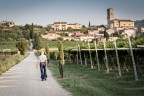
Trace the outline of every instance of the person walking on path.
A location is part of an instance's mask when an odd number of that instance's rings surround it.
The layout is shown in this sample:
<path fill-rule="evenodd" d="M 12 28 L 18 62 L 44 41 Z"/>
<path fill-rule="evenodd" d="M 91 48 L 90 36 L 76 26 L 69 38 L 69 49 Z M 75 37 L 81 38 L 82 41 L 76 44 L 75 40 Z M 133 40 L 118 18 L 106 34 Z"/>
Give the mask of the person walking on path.
<path fill-rule="evenodd" d="M 38 64 L 40 67 L 41 77 L 42 81 L 45 80 L 46 80 L 47 76 L 46 70 L 47 68 L 48 63 L 47 65 L 47 59 L 46 54 L 45 56 L 43 51 L 42 50 L 40 57 L 39 55 L 39 59 L 36 66 L 38 69 Z"/>

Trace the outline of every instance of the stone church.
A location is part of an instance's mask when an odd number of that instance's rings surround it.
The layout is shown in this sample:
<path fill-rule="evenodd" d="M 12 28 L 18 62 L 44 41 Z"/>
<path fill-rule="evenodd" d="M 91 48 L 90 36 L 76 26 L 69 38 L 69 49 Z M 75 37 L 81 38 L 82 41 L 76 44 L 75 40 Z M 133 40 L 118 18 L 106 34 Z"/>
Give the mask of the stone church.
<path fill-rule="evenodd" d="M 120 30 L 134 28 L 134 21 L 126 19 L 115 19 L 114 14 L 114 9 L 110 8 L 108 9 L 107 10 L 107 22 L 108 24 L 107 25 L 109 29 L 113 29 L 119 31 Z"/>

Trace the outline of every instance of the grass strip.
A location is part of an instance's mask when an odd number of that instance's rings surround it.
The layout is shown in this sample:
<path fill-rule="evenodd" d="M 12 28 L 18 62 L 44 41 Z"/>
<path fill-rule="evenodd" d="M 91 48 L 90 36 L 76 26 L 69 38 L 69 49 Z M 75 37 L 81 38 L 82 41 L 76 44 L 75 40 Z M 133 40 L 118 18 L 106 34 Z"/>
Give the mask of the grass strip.
<path fill-rule="evenodd" d="M 125 75 L 127 76 L 118 77 L 116 73 L 114 72 L 109 73 L 111 74 L 107 74 L 103 71 L 99 72 L 95 69 L 86 68 L 79 65 L 73 64 L 65 64 L 64 69 L 64 79 L 61 79 L 59 73 L 58 66 L 58 62 L 56 61 L 51 61 L 49 65 L 49 69 L 51 70 L 53 75 L 62 86 L 68 90 L 74 95 L 72 96 L 143 96 L 144 92 L 144 80 L 138 81 L 137 82 L 130 76 Z"/>

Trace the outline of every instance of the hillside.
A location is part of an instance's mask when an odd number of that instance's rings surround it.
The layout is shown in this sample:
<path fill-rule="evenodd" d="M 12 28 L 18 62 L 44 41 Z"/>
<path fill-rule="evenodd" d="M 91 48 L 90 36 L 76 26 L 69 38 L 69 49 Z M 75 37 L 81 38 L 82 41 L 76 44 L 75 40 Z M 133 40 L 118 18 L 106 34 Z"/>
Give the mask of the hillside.
<path fill-rule="evenodd" d="M 144 19 L 142 20 L 138 20 L 134 21 L 135 27 L 137 27 L 144 26 Z"/>

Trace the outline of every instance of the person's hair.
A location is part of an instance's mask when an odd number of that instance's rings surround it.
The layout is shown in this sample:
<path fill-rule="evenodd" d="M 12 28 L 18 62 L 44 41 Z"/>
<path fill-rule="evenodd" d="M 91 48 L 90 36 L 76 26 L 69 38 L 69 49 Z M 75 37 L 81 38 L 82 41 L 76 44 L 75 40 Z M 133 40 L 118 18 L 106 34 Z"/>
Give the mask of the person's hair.
<path fill-rule="evenodd" d="M 41 51 L 41 55 L 44 55 L 44 53 L 45 52 Z"/>

